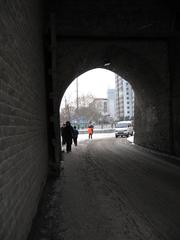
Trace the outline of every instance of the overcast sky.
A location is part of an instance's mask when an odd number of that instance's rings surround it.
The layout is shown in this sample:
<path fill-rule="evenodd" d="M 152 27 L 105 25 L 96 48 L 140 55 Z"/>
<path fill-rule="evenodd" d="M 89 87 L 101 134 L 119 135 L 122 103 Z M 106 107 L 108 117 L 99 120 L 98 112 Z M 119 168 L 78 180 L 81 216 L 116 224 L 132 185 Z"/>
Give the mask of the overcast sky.
<path fill-rule="evenodd" d="M 110 88 L 115 88 L 115 73 L 105 69 L 97 68 L 98 69 L 91 70 L 83 74 L 78 77 L 78 90 L 79 96 L 84 95 L 91 94 L 95 97 L 106 98 L 107 96 L 107 89 Z M 76 81 L 73 81 L 68 88 L 65 93 L 61 103 L 62 107 L 63 107 L 65 99 L 65 95 L 67 100 L 72 99 L 72 100 L 76 98 Z"/>

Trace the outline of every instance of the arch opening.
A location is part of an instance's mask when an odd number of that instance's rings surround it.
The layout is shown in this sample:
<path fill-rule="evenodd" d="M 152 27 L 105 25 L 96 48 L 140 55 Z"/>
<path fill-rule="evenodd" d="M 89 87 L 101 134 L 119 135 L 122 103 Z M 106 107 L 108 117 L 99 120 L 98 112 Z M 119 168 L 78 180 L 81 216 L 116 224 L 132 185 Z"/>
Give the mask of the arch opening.
<path fill-rule="evenodd" d="M 163 152 L 171 153 L 172 147 L 171 141 L 173 136 L 172 133 L 170 118 L 170 108 L 169 77 L 168 68 L 167 43 L 163 41 L 152 42 L 142 41 L 132 42 L 123 40 L 119 42 L 93 42 L 90 46 L 88 42 L 81 42 L 81 45 L 77 42 L 63 42 L 63 49 L 66 49 L 65 54 L 62 50 L 62 43 L 58 49 L 57 58 L 57 68 L 56 95 L 60 100 L 70 83 L 79 76 L 89 70 L 97 68 L 103 68 L 107 70 L 110 70 L 129 82 L 133 88 L 135 94 L 134 123 L 135 132 L 134 141 L 138 145 Z M 166 106 L 166 111 L 164 111 L 164 106 Z M 111 63 L 109 64 L 105 66 L 105 63 Z M 165 133 L 164 129 L 168 129 Z M 153 58 L 151 57 L 153 53 Z"/>
<path fill-rule="evenodd" d="M 71 121 L 71 125 L 76 126 L 80 133 L 86 133 L 89 125 L 93 125 L 94 129 L 94 132 L 98 133 L 102 136 L 107 137 L 107 135 L 102 135 L 104 133 L 111 133 L 109 134 L 117 137 L 116 130 L 116 126 L 119 121 L 129 121 L 134 124 L 134 103 L 135 95 L 132 87 L 130 83 L 121 77 L 117 74 L 111 71 L 104 68 L 95 68 L 84 73 L 76 78 L 72 82 L 66 90 L 61 100 L 60 109 L 60 127 L 67 121 Z M 129 135 L 119 135 L 121 136 L 128 137 Z M 109 64 L 107 63 L 104 65 L 109 66 Z M 130 135 L 133 135 L 132 130 Z"/>

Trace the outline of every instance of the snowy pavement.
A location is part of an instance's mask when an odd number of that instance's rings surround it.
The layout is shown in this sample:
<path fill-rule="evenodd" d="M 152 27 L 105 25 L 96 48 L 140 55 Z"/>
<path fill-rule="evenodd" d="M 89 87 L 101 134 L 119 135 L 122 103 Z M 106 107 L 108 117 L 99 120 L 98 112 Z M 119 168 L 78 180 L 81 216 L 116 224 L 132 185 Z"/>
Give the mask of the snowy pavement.
<path fill-rule="evenodd" d="M 93 135 L 93 139 L 104 139 L 111 138 L 115 138 L 115 134 L 114 132 L 112 133 L 94 133 Z M 88 134 L 79 134 L 78 139 L 79 142 L 81 142 L 85 140 L 88 140 Z M 127 138 L 128 141 L 132 143 L 134 142 L 134 136 L 131 136 Z"/>
<path fill-rule="evenodd" d="M 92 137 L 94 138 L 92 139 L 99 139 L 114 138 L 115 137 L 115 133 L 94 133 Z M 81 141 L 79 142 L 86 140 L 88 140 L 88 134 L 79 134 L 78 137 L 78 141 Z"/>
<path fill-rule="evenodd" d="M 46 193 L 47 198 L 40 212 L 40 222 L 35 222 L 34 227 L 34 232 L 28 240 L 109 240 L 176 240 L 180 239 L 180 172 L 178 167 L 165 161 L 162 157 L 140 150 L 134 145 L 129 143 L 126 138 L 121 138 L 109 137 L 105 139 L 97 139 L 80 141 L 77 147 L 73 146 L 71 153 L 63 153 L 64 167 L 59 178 L 55 180 L 49 187 L 49 192 Z"/>

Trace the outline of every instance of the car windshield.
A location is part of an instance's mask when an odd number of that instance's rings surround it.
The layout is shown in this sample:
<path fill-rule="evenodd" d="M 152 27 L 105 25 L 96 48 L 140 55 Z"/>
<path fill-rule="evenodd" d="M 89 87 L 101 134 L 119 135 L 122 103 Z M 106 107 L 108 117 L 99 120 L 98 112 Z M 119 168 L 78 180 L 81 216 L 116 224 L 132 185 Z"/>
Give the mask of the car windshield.
<path fill-rule="evenodd" d="M 124 128 L 128 127 L 129 123 L 118 123 L 116 126 L 116 128 Z"/>

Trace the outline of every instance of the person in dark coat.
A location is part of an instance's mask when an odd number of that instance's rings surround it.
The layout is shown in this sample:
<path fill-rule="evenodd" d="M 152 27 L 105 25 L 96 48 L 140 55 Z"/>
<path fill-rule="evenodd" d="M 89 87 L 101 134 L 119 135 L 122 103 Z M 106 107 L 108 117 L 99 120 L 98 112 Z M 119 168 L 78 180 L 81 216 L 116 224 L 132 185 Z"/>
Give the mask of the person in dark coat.
<path fill-rule="evenodd" d="M 66 144 L 66 152 L 71 152 L 71 148 L 73 136 L 73 127 L 72 127 L 70 122 L 68 120 L 66 123 L 66 127 L 64 129 L 64 137 Z"/>
<path fill-rule="evenodd" d="M 76 126 L 74 126 L 73 133 L 73 137 L 74 145 L 77 146 L 77 140 L 79 132 L 76 128 Z"/>

